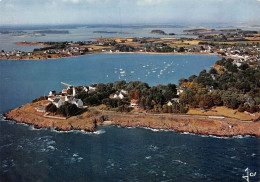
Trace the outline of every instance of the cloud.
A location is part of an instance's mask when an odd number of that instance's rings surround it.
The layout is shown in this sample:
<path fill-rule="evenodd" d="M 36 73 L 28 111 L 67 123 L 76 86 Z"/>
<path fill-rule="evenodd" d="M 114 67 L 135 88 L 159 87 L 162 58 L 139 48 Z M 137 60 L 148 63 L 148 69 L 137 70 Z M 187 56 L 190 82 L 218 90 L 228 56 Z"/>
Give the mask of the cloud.
<path fill-rule="evenodd" d="M 169 0 L 137 0 L 137 5 L 142 6 L 149 5 L 153 5 L 162 3 L 169 2 Z"/>
<path fill-rule="evenodd" d="M 79 3 L 90 3 L 99 2 L 103 0 L 60 0 L 63 2 L 67 2 L 76 3 L 74 4 Z M 104 0 L 106 1 L 108 0 Z"/>

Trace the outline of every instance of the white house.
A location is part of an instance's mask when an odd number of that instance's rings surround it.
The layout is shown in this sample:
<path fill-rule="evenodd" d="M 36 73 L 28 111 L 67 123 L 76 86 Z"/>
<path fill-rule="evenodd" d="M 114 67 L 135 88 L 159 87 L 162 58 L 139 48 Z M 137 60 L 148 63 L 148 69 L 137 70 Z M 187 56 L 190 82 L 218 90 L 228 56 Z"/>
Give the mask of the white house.
<path fill-rule="evenodd" d="M 51 96 L 47 98 L 49 99 L 48 100 L 52 102 L 53 102 L 56 97 L 52 96 Z"/>
<path fill-rule="evenodd" d="M 85 86 L 84 85 L 83 90 L 86 92 L 88 92 L 88 88 Z"/>
<path fill-rule="evenodd" d="M 121 92 L 122 93 L 126 95 L 128 95 L 131 91 L 133 89 L 129 88 L 126 88 L 128 89 L 122 89 Z"/>
<path fill-rule="evenodd" d="M 65 101 L 70 102 L 73 100 L 73 96 L 65 96 Z"/>
<path fill-rule="evenodd" d="M 54 105 L 58 108 L 63 105 L 64 102 L 60 99 L 59 98 L 55 98 L 53 102 Z"/>
<path fill-rule="evenodd" d="M 49 96 L 55 96 L 56 95 L 56 91 L 54 90 L 49 92 Z"/>
<path fill-rule="evenodd" d="M 177 95 L 181 95 L 184 91 L 184 89 L 182 88 L 177 88 Z"/>
<path fill-rule="evenodd" d="M 179 98 L 175 98 L 171 99 L 169 102 L 168 100 L 167 106 L 172 106 L 174 104 L 179 103 L 180 98 L 179 100 Z"/>
<path fill-rule="evenodd" d="M 82 107 L 83 105 L 83 103 L 81 99 L 76 99 L 74 98 L 71 103 L 76 105 L 78 107 Z"/>
<path fill-rule="evenodd" d="M 89 86 L 89 93 L 95 92 L 96 91 L 96 87 Z"/>
<path fill-rule="evenodd" d="M 123 99 L 124 97 L 124 96 L 121 92 L 117 92 L 114 94 L 114 98 L 117 99 Z"/>

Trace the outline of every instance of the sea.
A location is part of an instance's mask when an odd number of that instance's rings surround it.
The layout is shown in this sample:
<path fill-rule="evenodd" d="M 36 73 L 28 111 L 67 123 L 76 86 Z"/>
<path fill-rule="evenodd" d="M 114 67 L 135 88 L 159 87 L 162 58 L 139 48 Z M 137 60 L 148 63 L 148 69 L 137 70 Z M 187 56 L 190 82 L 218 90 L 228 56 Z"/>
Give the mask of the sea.
<path fill-rule="evenodd" d="M 79 131 L 59 132 L 52 129 L 36 129 L 25 124 L 18 124 L 13 121 L 6 121 L 2 115 L 0 121 L 0 181 L 17 181 L 21 182 L 34 181 L 44 182 L 61 181 L 69 182 L 74 181 L 116 181 L 120 182 L 131 181 L 139 182 L 146 181 L 178 182 L 199 181 L 224 181 L 229 182 L 246 181 L 246 176 L 253 182 L 260 182 L 260 139 L 249 136 L 238 136 L 231 138 L 195 135 L 188 133 L 180 133 L 168 130 L 158 130 L 138 127 L 130 128 L 122 128 L 115 126 L 108 126 L 98 127 L 95 133 L 87 133 Z M 139 80 L 147 83 L 151 86 L 172 83 L 178 84 L 179 78 L 186 78 L 194 74 L 198 75 L 200 71 L 204 69 L 208 70 L 220 58 L 216 56 L 202 55 L 170 55 L 148 54 L 135 54 L 95 54 L 76 57 L 47 60 L 0 60 L 0 113 L 4 113 L 19 106 L 30 102 L 37 97 L 47 95 L 51 89 L 58 91 L 67 87 L 59 83 L 63 82 L 73 85 L 88 85 L 96 83 L 105 83 L 123 80 L 130 81 Z"/>

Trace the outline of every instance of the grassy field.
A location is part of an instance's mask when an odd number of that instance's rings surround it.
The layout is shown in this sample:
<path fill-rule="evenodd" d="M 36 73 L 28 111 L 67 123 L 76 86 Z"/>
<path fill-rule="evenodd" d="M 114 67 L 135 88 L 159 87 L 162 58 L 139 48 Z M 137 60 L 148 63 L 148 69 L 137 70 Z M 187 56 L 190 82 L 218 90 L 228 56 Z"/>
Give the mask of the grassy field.
<path fill-rule="evenodd" d="M 244 112 L 239 112 L 236 110 L 230 109 L 226 107 L 222 106 L 218 107 L 215 107 L 215 108 L 208 111 L 204 111 L 204 112 L 199 109 L 190 109 L 188 113 L 186 114 L 197 114 L 201 115 L 218 116 L 223 116 L 235 118 L 242 120 L 253 120 L 257 119 L 260 115 L 259 113 L 255 113 L 255 116 L 248 114 Z"/>

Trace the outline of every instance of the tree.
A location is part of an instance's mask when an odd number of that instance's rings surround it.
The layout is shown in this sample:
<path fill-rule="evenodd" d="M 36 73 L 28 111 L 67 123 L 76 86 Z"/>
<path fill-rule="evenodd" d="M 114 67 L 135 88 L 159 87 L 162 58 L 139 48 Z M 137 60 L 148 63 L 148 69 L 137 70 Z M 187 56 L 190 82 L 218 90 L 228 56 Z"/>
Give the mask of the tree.
<path fill-rule="evenodd" d="M 239 68 L 239 69 L 244 70 L 245 70 L 250 67 L 249 66 L 247 63 L 243 63 Z"/>
<path fill-rule="evenodd" d="M 184 78 L 180 78 L 182 79 L 179 79 L 178 83 L 180 87 L 183 83 L 188 82 L 188 80 Z"/>
<path fill-rule="evenodd" d="M 193 75 L 188 78 L 189 82 L 193 82 L 197 77 L 196 75 Z"/>
<path fill-rule="evenodd" d="M 69 116 L 73 116 L 74 115 L 78 112 L 79 112 L 79 108 L 74 104 L 73 104 L 66 102 L 64 104 L 57 109 L 57 113 L 61 114 L 67 117 Z"/>
<path fill-rule="evenodd" d="M 215 68 L 211 68 L 209 72 L 209 73 L 214 75 L 218 74 L 217 70 Z"/>
<path fill-rule="evenodd" d="M 57 112 L 57 107 L 52 103 L 50 103 L 50 104 L 46 106 L 46 111 L 49 112 L 53 113 Z"/>
<path fill-rule="evenodd" d="M 134 90 L 129 93 L 129 97 L 133 99 L 137 99 L 138 100 L 140 96 L 141 98 L 141 94 L 140 90 Z"/>
<path fill-rule="evenodd" d="M 124 80 L 120 81 L 114 82 L 113 87 L 115 90 L 119 90 L 123 89 L 126 83 L 126 82 L 127 81 Z"/>
<path fill-rule="evenodd" d="M 195 82 L 196 82 L 204 86 L 204 87 L 207 86 L 212 86 L 213 84 L 213 79 L 209 73 L 208 74 L 206 70 L 202 70 L 199 75 L 195 80 Z"/>
<path fill-rule="evenodd" d="M 185 51 L 184 47 L 180 47 L 178 51 L 179 52 L 184 52 Z"/>
<path fill-rule="evenodd" d="M 177 92 L 176 85 L 174 84 L 169 84 L 164 88 L 163 93 L 164 91 L 163 96 L 164 96 L 166 101 L 176 97 Z"/>

